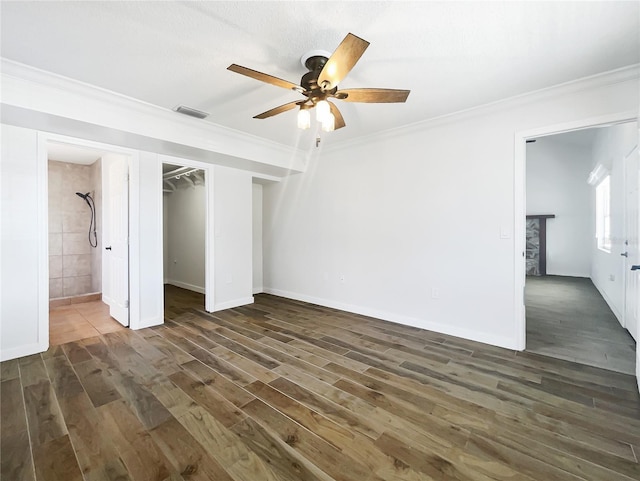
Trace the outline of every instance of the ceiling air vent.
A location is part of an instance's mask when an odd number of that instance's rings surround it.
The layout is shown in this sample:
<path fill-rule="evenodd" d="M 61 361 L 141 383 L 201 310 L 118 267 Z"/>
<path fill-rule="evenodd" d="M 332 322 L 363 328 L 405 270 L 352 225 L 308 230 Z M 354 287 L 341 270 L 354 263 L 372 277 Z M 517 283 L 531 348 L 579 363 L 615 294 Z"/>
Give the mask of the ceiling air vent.
<path fill-rule="evenodd" d="M 204 112 L 185 106 L 180 105 L 175 108 L 174 107 L 174 111 L 182 114 L 200 119 L 203 119 L 209 116 L 209 113 Z"/>

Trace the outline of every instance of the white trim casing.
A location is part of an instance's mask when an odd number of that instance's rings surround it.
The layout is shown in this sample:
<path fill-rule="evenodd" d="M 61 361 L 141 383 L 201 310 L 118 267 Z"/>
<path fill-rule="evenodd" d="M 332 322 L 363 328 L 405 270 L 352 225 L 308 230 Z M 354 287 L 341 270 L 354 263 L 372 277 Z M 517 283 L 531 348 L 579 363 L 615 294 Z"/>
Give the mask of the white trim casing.
<path fill-rule="evenodd" d="M 173 285 L 174 286 L 202 294 L 205 294 L 206 291 L 204 287 L 198 286 L 191 284 L 179 281 L 168 279 L 166 281 L 165 279 L 165 284 Z"/>
<path fill-rule="evenodd" d="M 516 342 L 515 348 L 520 351 L 526 348 L 526 329 L 521 329 L 520 323 L 524 324 L 525 316 L 525 308 L 524 299 L 525 295 L 526 259 L 526 203 L 525 199 L 526 185 L 525 163 L 526 155 L 526 137 L 519 138 L 516 132 L 514 146 L 515 150 L 514 167 L 514 250 L 515 255 L 514 266 L 514 338 Z"/>
<path fill-rule="evenodd" d="M 164 163 L 197 168 L 204 171 L 206 208 L 205 215 L 205 285 L 203 293 L 205 294 L 205 310 L 208 312 L 213 312 L 215 308 L 215 255 L 214 214 L 214 165 L 205 163 L 198 161 L 185 159 L 161 154 L 157 157 L 160 164 Z M 184 287 L 171 280 L 166 280 L 165 283 L 173 284 L 179 287 Z M 183 288 L 196 291 L 197 286 Z M 162 196 L 162 187 L 160 181 L 159 186 L 160 195 Z M 161 221 L 161 237 L 162 235 L 163 221 Z"/>
<path fill-rule="evenodd" d="M 551 125 L 529 130 L 515 132 L 514 137 L 514 263 L 514 302 L 515 310 L 514 315 L 515 339 L 519 340 L 517 350 L 524 350 L 526 346 L 526 324 L 524 304 L 524 293 L 526 270 L 523 252 L 525 251 L 526 205 L 525 195 L 526 191 L 526 139 L 535 138 L 563 133 L 586 128 L 634 121 L 638 119 L 636 111 L 624 111 L 607 115 L 582 119 L 564 123 Z"/>
<path fill-rule="evenodd" d="M 233 308 L 242 306 L 254 303 L 254 299 L 252 295 L 251 297 L 242 298 L 229 301 L 215 305 L 214 309 L 209 312 L 214 312 Z"/>
<path fill-rule="evenodd" d="M 444 115 L 423 120 L 407 125 L 339 142 L 328 144 L 324 147 L 325 153 L 361 145 L 367 145 L 374 141 L 378 141 L 418 132 L 441 125 L 456 122 L 505 110 L 528 104 L 539 102 L 553 97 L 569 95 L 581 91 L 624 82 L 640 78 L 640 64 L 634 64 L 617 69 L 555 85 L 545 88 L 502 99 Z M 574 130 L 568 127 L 565 131 Z"/>
<path fill-rule="evenodd" d="M 38 269 L 39 273 L 38 286 L 38 343 L 41 353 L 49 349 L 49 255 L 48 242 L 49 236 L 48 201 L 48 168 L 47 139 L 42 133 L 38 132 L 37 137 L 37 171 L 38 199 L 37 197 L 38 209 L 37 227 L 39 240 L 38 244 Z"/>
<path fill-rule="evenodd" d="M 34 344 L 24 345 L 18 347 L 7 349 L 0 350 L 0 362 L 1 362 L 31 355 L 38 353 L 47 351 L 49 347 L 49 343 L 47 339 L 46 346 L 41 338 L 38 343 Z"/>
<path fill-rule="evenodd" d="M 205 264 L 205 310 L 212 313 L 215 309 L 215 243 L 216 245 L 215 232 L 214 183 L 215 171 L 213 166 L 209 166 L 205 171 L 206 204 L 206 209 Z"/>
<path fill-rule="evenodd" d="M 128 178 L 129 194 L 129 305 L 129 327 L 132 329 L 139 329 L 141 324 L 140 283 L 140 232 L 138 219 L 140 218 L 140 166 L 137 151 L 136 154 L 130 156 L 128 160 L 129 170 Z"/>
<path fill-rule="evenodd" d="M 618 309 L 598 282 L 597 280 L 592 277 L 590 279 L 611 310 L 622 327 L 624 328 L 623 317 L 622 313 L 620 313 Z M 625 274 L 626 276 L 626 269 Z"/>
<path fill-rule="evenodd" d="M 47 143 L 52 142 L 63 143 L 105 151 L 128 157 L 129 169 L 129 252 L 130 288 L 129 327 L 137 330 L 142 326 L 140 318 L 139 285 L 140 274 L 139 269 L 139 225 L 133 221 L 138 219 L 140 214 L 139 203 L 139 152 L 118 146 L 44 132 L 38 132 L 38 185 L 39 193 L 38 204 L 39 208 L 38 229 L 40 233 L 39 254 L 45 256 L 39 264 L 40 277 L 39 308 L 41 314 L 39 325 L 39 344 L 44 346 L 43 352 L 47 350 L 49 345 L 49 323 L 48 308 L 49 304 L 48 271 L 48 174 Z"/>

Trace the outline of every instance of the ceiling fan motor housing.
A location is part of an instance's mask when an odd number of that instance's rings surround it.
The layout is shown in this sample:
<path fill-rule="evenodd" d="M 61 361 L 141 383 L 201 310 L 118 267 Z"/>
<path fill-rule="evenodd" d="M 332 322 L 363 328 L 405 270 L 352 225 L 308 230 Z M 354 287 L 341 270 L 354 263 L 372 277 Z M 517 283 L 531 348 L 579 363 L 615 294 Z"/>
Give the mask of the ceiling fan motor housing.
<path fill-rule="evenodd" d="M 321 55 L 304 56 L 303 58 L 305 67 L 309 70 L 301 79 L 300 84 L 305 91 L 304 93 L 314 104 L 320 100 L 324 100 L 327 96 L 337 92 L 337 86 L 328 91 L 323 91 L 322 87 L 318 83 L 318 79 L 323 68 L 328 60 L 328 57 Z"/>
<path fill-rule="evenodd" d="M 327 95 L 337 90 L 337 86 L 329 92 L 323 91 L 322 86 L 318 84 L 318 79 L 322 70 L 330 57 L 332 53 L 322 50 L 311 50 L 301 57 L 301 63 L 308 71 L 302 78 L 300 84 L 305 90 L 305 95 L 315 104 L 317 101 L 325 99 Z"/>

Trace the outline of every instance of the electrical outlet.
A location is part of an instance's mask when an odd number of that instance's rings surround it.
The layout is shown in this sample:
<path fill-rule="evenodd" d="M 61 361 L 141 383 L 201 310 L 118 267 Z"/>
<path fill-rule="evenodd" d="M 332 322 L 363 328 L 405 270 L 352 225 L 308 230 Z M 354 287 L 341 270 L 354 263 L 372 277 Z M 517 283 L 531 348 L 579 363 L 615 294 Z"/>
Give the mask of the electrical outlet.
<path fill-rule="evenodd" d="M 615 279 L 616 279 L 614 274 L 610 274 L 609 276 L 609 280 L 611 281 L 615 281 Z"/>
<path fill-rule="evenodd" d="M 440 294 L 439 289 L 434 287 L 434 288 L 431 289 L 431 298 L 434 299 L 438 299 L 440 298 Z"/>
<path fill-rule="evenodd" d="M 343 284 L 346 282 L 346 278 L 344 274 L 340 274 L 339 277 L 340 283 L 344 283 Z"/>

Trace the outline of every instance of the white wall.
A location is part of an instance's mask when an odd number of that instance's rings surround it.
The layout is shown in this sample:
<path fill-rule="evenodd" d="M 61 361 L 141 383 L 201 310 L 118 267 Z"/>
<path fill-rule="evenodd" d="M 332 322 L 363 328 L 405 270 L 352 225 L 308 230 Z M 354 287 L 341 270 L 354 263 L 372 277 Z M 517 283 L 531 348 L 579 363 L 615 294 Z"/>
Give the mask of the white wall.
<path fill-rule="evenodd" d="M 163 195 L 163 282 L 168 284 L 169 272 L 169 215 L 168 198 L 171 194 L 166 191 Z"/>
<path fill-rule="evenodd" d="M 263 223 L 262 219 L 263 195 L 263 188 L 261 184 L 252 184 L 252 202 L 253 219 L 252 228 L 253 250 L 253 294 L 263 292 L 263 255 L 262 232 Z"/>
<path fill-rule="evenodd" d="M 45 350 L 48 346 L 48 331 L 40 336 L 40 325 L 48 321 L 48 291 L 42 292 L 42 286 L 48 286 L 48 261 L 44 266 L 44 273 L 40 271 L 41 264 L 49 254 L 40 248 L 39 237 L 46 232 L 46 208 L 43 216 L 39 208 L 39 196 L 44 195 L 44 203 L 47 197 L 46 168 L 46 157 L 44 161 L 44 169 L 40 169 L 37 152 L 38 146 L 37 133 L 32 130 L 2 125 L 1 157 L 0 162 L 0 300 L 0 360 L 5 360 Z M 46 309 L 41 308 L 44 301 Z"/>
<path fill-rule="evenodd" d="M 130 213 L 132 217 L 130 221 L 131 237 L 135 242 L 130 245 L 130 259 L 139 259 L 130 266 L 131 318 L 131 327 L 137 329 L 163 324 L 164 318 L 163 266 L 162 227 L 162 166 L 157 154 L 148 152 L 139 152 L 138 163 L 138 170 L 131 173 L 129 182 L 133 182 L 139 187 L 134 190 L 138 196 L 131 199 Z"/>
<path fill-rule="evenodd" d="M 166 254 L 166 261 L 164 272 L 165 281 L 170 284 L 201 293 L 205 293 L 205 244 L 206 210 L 206 189 L 204 184 L 193 186 L 188 185 L 184 182 L 180 182 L 176 191 L 164 195 L 164 201 L 166 240 L 165 248 Z"/>
<path fill-rule="evenodd" d="M 598 249 L 595 242 L 591 243 L 592 249 L 592 264 L 591 277 L 594 284 L 601 293 L 618 319 L 621 323 L 624 306 L 624 261 L 620 254 L 626 250 L 624 244 L 625 235 L 624 226 L 624 204 L 625 200 L 624 171 L 624 159 L 638 142 L 636 121 L 600 129 L 597 131 L 592 150 L 592 168 L 601 163 L 610 173 L 612 249 L 610 253 Z M 595 205 L 595 189 L 591 188 L 591 203 Z"/>
<path fill-rule="evenodd" d="M 523 300 L 515 298 L 515 255 L 524 249 L 514 241 L 515 211 L 514 137 L 517 132 L 637 109 L 638 101 L 637 79 L 624 82 L 552 93 L 514 102 L 370 137 L 317 155 L 304 175 L 291 176 L 280 183 L 264 187 L 264 208 L 265 291 L 516 349 L 522 342 L 518 313 Z"/>
<path fill-rule="evenodd" d="M 547 274 L 552 275 L 583 277 L 591 277 L 591 256 L 594 239 L 592 228 L 592 212 L 590 187 L 586 182 L 591 169 L 591 148 L 568 143 L 560 135 L 538 138 L 536 143 L 527 144 L 526 171 L 526 215 L 545 214 L 554 214 L 556 218 L 547 220 Z"/>
<path fill-rule="evenodd" d="M 215 311 L 247 304 L 253 302 L 252 291 L 252 220 L 253 216 L 252 201 L 252 173 L 218 166 L 214 166 L 214 227 Z"/>

